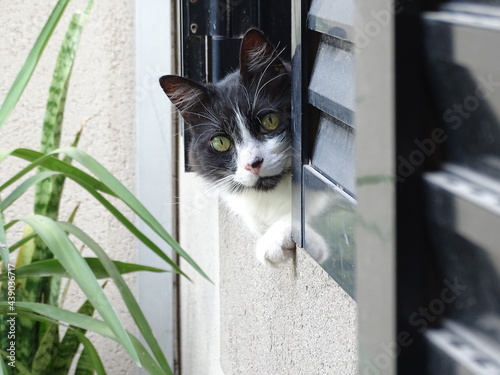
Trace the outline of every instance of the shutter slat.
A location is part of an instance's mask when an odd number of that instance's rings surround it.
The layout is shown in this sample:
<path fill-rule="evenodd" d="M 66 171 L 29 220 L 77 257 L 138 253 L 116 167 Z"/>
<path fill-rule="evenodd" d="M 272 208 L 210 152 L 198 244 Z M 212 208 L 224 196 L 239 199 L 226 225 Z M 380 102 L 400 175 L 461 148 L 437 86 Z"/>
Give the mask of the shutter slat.
<path fill-rule="evenodd" d="M 476 374 L 489 375 L 495 375 L 500 373 L 500 365 L 498 362 L 498 354 L 495 349 L 481 333 L 450 322 L 444 322 L 443 328 L 430 330 L 425 334 L 430 347 L 429 354 L 429 366 L 431 374 L 451 374 L 472 375 Z"/>
<path fill-rule="evenodd" d="M 476 181 L 464 178 L 463 173 L 473 177 L 466 169 L 455 168 L 454 171 L 462 171 L 461 175 L 444 171 L 427 174 L 425 178 L 429 194 L 429 209 L 430 220 L 440 226 L 453 231 L 468 241 L 480 247 L 489 254 L 492 262 L 500 275 L 500 255 L 498 234 L 500 230 L 500 184 L 495 181 L 491 182 L 497 185 L 497 192 Z"/>
<path fill-rule="evenodd" d="M 446 133 L 441 139 L 447 143 L 450 161 L 485 173 L 495 178 L 500 178 L 500 66 L 497 57 L 500 46 L 500 24 L 497 17 L 492 17 L 488 14 L 477 14 L 450 12 L 429 12 L 424 18 L 426 29 L 425 43 L 427 52 L 429 70 L 438 108 L 443 122 L 442 127 Z M 494 9 L 498 12 L 498 7 L 489 7 L 481 6 L 479 10 Z M 460 5 L 454 4 L 454 10 L 460 9 Z"/>
<path fill-rule="evenodd" d="M 341 39 L 353 42 L 354 34 L 353 4 L 352 0 L 331 0 L 327 1 L 321 0 L 314 0 L 311 6 L 308 18 L 308 27 L 313 30 Z"/>
<path fill-rule="evenodd" d="M 309 102 L 317 108 L 340 120 L 349 125 L 353 126 L 354 101 L 354 60 L 350 44 L 335 39 L 326 35 L 322 35 L 320 45 L 313 69 L 313 72 L 309 86 Z"/>
<path fill-rule="evenodd" d="M 354 139 L 353 128 L 323 113 L 320 119 L 318 134 L 313 153 L 312 162 L 313 166 L 324 174 L 328 176 L 336 183 L 342 186 L 352 195 L 355 193 L 355 169 L 354 146 Z"/>

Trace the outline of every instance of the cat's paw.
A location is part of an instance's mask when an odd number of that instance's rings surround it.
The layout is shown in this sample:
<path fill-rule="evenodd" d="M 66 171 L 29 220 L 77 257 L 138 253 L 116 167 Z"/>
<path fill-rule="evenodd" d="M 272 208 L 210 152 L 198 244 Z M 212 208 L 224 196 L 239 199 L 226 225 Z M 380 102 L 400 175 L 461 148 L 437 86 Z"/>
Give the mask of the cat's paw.
<path fill-rule="evenodd" d="M 291 226 L 289 220 L 280 220 L 271 226 L 258 241 L 256 247 L 256 255 L 258 260 L 265 265 L 272 267 L 277 267 L 294 257 L 295 253 L 296 245 L 291 236 Z"/>

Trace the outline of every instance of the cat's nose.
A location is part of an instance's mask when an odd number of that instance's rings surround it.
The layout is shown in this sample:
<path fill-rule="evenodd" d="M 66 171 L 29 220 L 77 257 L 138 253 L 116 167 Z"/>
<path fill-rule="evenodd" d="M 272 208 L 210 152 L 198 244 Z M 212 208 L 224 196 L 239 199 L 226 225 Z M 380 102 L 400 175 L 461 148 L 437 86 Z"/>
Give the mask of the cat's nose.
<path fill-rule="evenodd" d="M 262 158 L 256 157 L 253 162 L 246 165 L 245 168 L 247 170 L 251 171 L 254 175 L 258 176 L 259 175 L 261 166 L 262 166 L 263 160 Z"/>

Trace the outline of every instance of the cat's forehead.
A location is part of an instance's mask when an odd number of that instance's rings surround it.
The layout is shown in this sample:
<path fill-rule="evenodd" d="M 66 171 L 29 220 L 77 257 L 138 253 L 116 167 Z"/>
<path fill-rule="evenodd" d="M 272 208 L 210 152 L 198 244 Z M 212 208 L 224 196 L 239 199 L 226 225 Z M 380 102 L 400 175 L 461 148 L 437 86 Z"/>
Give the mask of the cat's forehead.
<path fill-rule="evenodd" d="M 207 85 L 207 95 L 199 103 L 197 110 L 199 114 L 198 119 L 207 124 L 216 132 L 226 133 L 238 139 L 241 138 L 242 127 L 246 127 L 251 133 L 257 132 L 260 124 L 259 119 L 270 112 L 288 113 L 289 109 L 289 77 L 284 75 L 275 80 L 264 75 L 262 76 L 263 80 L 258 83 L 256 90 L 254 81 L 250 82 L 244 80 L 238 72 L 234 72 L 218 82 Z M 208 128 L 200 126 L 193 128 L 194 132 L 207 134 Z"/>
<path fill-rule="evenodd" d="M 230 76 L 213 86 L 213 95 L 210 101 L 211 107 L 223 114 L 238 112 L 244 116 L 254 116 L 265 107 L 276 107 L 279 103 L 274 103 L 281 96 L 275 94 L 271 86 L 262 85 L 262 90 L 255 90 L 255 88 L 249 86 L 240 80 L 238 76 Z"/>
<path fill-rule="evenodd" d="M 245 115 L 247 115 L 251 109 L 251 102 L 245 91 L 245 89 L 236 85 L 226 86 L 214 86 L 212 88 L 210 97 L 205 101 L 202 110 L 209 112 L 222 123 L 227 122 L 231 122 L 234 120 L 235 112 L 239 112 Z"/>

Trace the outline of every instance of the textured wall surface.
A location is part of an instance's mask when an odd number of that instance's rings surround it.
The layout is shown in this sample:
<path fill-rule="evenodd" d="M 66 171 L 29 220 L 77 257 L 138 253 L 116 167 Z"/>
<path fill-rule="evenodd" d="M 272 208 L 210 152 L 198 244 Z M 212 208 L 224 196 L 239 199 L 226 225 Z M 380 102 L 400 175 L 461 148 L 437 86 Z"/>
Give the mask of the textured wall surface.
<path fill-rule="evenodd" d="M 192 282 L 181 277 L 180 302 L 181 353 L 181 369 L 183 375 L 219 375 L 223 373 L 220 367 L 220 347 L 219 342 L 221 321 L 220 316 L 219 277 L 219 241 L 218 218 L 218 199 L 210 193 L 205 193 L 204 184 L 192 173 L 187 174 L 181 173 L 180 178 L 180 241 L 185 250 L 192 256 L 212 280 L 213 284 L 207 281 L 181 262 L 182 269 L 192 278 Z"/>
<path fill-rule="evenodd" d="M 182 360 L 183 374 L 188 375 L 234 375 L 238 374 L 287 375 L 311 374 L 326 375 L 348 375 L 357 373 L 356 303 L 303 250 L 298 249 L 295 267 L 291 262 L 280 269 L 271 269 L 259 264 L 254 255 L 254 239 L 234 216 L 219 205 L 217 200 L 211 193 L 204 193 L 205 188 L 198 178 L 191 174 L 181 175 L 181 210 L 180 223 L 182 244 L 214 281 L 213 285 L 194 275 L 193 283 L 186 281 L 181 282 Z"/>
<path fill-rule="evenodd" d="M 254 240 L 231 213 L 221 209 L 220 226 L 221 351 L 222 368 L 226 374 L 299 375 L 317 374 L 348 375 L 357 373 L 356 328 L 356 304 L 314 260 L 300 248 L 297 252 L 296 263 L 290 262 L 279 269 L 271 269 L 258 263 L 254 254 Z"/>
<path fill-rule="evenodd" d="M 82 122 L 89 119 L 79 146 L 100 161 L 132 191 L 135 185 L 134 174 L 135 169 L 134 108 L 135 95 L 134 72 L 134 1 L 96 1 L 83 34 L 75 64 L 69 90 L 61 145 L 70 145 Z M 43 56 L 19 104 L 0 133 L 0 149 L 23 147 L 38 149 L 45 104 L 53 69 L 61 41 L 72 14 L 85 8 L 86 1 L 75 0 L 70 3 Z M 2 0 L 0 48 L 0 102 L 4 98 L 36 38 L 56 2 L 55 0 L 38 2 L 23 0 L 11 2 Z M 68 183 L 65 189 L 61 218 L 66 218 L 79 201 L 81 205 L 75 223 L 93 236 L 112 258 L 124 261 L 134 261 L 136 244 L 130 233 L 101 208 L 93 198 L 72 183 Z M 136 372 L 136 368 L 121 349 L 111 341 L 97 338 L 98 350 L 102 355 L 110 374 L 132 374 Z M 15 208 L 6 214 L 7 218 L 29 214 L 33 206 L 28 199 L 16 203 Z M 112 300 L 127 326 L 132 327 L 132 322 L 124 313 L 124 308 L 111 284 L 107 288 Z M 8 161 L 0 165 L 0 176 L 11 174 L 24 163 Z M 71 309 L 82 303 L 79 293 L 74 292 L 68 297 L 67 307 Z M 15 238 L 23 231 L 20 225 L 10 238 Z M 130 285 L 134 289 L 134 278 Z"/>

